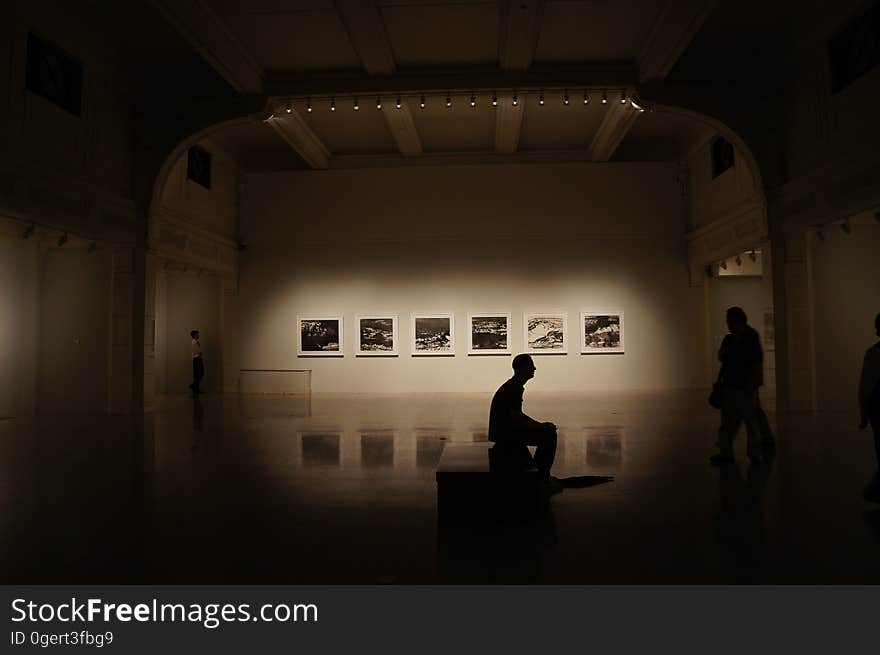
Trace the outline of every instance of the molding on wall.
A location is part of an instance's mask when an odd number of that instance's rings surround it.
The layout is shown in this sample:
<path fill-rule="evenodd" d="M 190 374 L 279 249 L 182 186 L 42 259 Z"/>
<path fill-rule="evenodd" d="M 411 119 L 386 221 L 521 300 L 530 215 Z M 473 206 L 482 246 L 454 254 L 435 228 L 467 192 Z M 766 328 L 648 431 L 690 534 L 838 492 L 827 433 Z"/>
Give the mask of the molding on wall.
<path fill-rule="evenodd" d="M 755 197 L 725 213 L 723 217 L 686 235 L 688 258 L 692 278 L 707 265 L 738 253 L 768 239 L 769 237 L 766 204 Z"/>
<path fill-rule="evenodd" d="M 159 214 L 151 217 L 148 239 L 148 246 L 151 252 L 158 256 L 184 265 L 227 274 L 237 275 L 238 267 L 238 247 L 234 241 L 183 222 L 172 213 L 164 209 Z"/>

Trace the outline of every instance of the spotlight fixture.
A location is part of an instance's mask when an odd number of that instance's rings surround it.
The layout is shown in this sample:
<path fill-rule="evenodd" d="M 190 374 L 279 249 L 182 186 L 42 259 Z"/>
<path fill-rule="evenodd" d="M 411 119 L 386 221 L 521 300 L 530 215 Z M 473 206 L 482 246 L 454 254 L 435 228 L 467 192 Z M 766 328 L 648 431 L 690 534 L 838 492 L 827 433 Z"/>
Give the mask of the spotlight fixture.
<path fill-rule="evenodd" d="M 68 240 L 68 236 L 66 232 L 57 240 L 57 245 L 59 248 L 65 245 Z"/>
<path fill-rule="evenodd" d="M 335 98 L 331 98 L 330 109 L 331 112 L 335 112 L 336 111 L 336 107 Z"/>
<path fill-rule="evenodd" d="M 377 96 L 376 103 L 376 108 L 377 110 L 381 110 L 382 108 L 381 97 L 379 96 Z"/>
<path fill-rule="evenodd" d="M 512 105 L 514 106 L 518 106 L 518 97 L 516 93 L 515 92 L 512 98 Z"/>
<path fill-rule="evenodd" d="M 563 102 L 567 107 L 569 104 L 569 96 L 567 88 L 564 92 Z"/>
<path fill-rule="evenodd" d="M 823 229 L 821 228 L 817 228 L 816 231 L 816 235 L 818 239 L 821 243 L 825 241 L 825 234 Z"/>
<path fill-rule="evenodd" d="M 353 109 L 356 111 L 360 110 L 359 109 L 359 102 L 357 97 L 355 97 L 353 101 Z"/>
<path fill-rule="evenodd" d="M 402 105 L 401 102 L 401 98 L 398 94 L 395 105 L 396 109 L 400 110 Z"/>
<path fill-rule="evenodd" d="M 643 112 L 646 110 L 635 101 L 631 97 L 630 102 L 631 106 L 637 110 L 639 112 Z"/>
<path fill-rule="evenodd" d="M 307 113 L 312 113 L 313 109 L 312 104 L 310 98 L 307 101 L 307 107 L 306 109 Z"/>
<path fill-rule="evenodd" d="M 30 224 L 26 229 L 23 234 L 23 238 L 25 239 L 29 239 L 34 235 L 35 231 L 35 226 L 34 224 Z"/>
<path fill-rule="evenodd" d="M 740 255 L 737 255 L 737 256 L 735 260 L 737 266 L 741 267 L 743 262 L 743 261 Z"/>
<path fill-rule="evenodd" d="M 93 253 L 96 249 L 97 248 L 96 243 L 95 241 L 91 241 L 88 246 L 87 251 L 89 254 Z"/>
<path fill-rule="evenodd" d="M 622 89 L 620 97 L 620 103 L 624 106 L 627 102 L 626 91 Z"/>
<path fill-rule="evenodd" d="M 473 108 L 476 106 L 476 102 L 475 97 L 472 93 L 469 103 L 471 108 Z"/>
<path fill-rule="evenodd" d="M 539 96 L 539 100 L 538 102 L 539 106 L 543 106 L 544 104 L 544 96 L 542 91 L 541 94 Z"/>
<path fill-rule="evenodd" d="M 424 109 L 426 105 L 424 92 L 423 94 L 422 92 L 420 99 L 420 108 L 423 109 Z"/>
<path fill-rule="evenodd" d="M 847 235 L 849 235 L 852 233 L 852 229 L 850 224 L 849 219 L 845 219 L 840 225 L 841 230 Z"/>
<path fill-rule="evenodd" d="M 583 103 L 586 107 L 589 103 L 589 97 L 588 93 L 585 89 L 583 95 Z"/>
<path fill-rule="evenodd" d="M 492 101 L 492 105 L 493 107 L 497 107 L 498 105 L 497 93 L 495 92 L 493 92 Z"/>
<path fill-rule="evenodd" d="M 603 105 L 607 104 L 607 91 L 605 91 L 603 90 L 601 102 Z"/>
<path fill-rule="evenodd" d="M 452 107 L 452 103 L 451 98 L 449 94 L 447 94 L 446 101 L 446 108 L 448 109 Z"/>
<path fill-rule="evenodd" d="M 727 264 L 726 260 L 725 260 L 720 263 L 720 268 L 724 270 L 727 270 Z"/>
<path fill-rule="evenodd" d="M 749 252 L 749 258 L 750 258 L 752 262 L 756 262 L 757 256 L 756 257 L 756 252 L 754 249 Z"/>
<path fill-rule="evenodd" d="M 289 99 L 286 104 L 285 111 L 288 114 L 292 113 L 292 109 L 291 104 Z"/>

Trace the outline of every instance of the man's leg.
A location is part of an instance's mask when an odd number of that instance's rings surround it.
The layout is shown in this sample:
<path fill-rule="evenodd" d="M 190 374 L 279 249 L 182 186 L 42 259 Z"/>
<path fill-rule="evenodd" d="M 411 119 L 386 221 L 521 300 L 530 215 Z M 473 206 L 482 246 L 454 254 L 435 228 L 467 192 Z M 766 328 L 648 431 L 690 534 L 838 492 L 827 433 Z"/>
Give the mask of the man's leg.
<path fill-rule="evenodd" d="M 757 390 L 744 390 L 740 396 L 739 401 L 741 405 L 740 414 L 745 424 L 747 435 L 747 449 L 748 457 L 754 462 L 759 462 L 762 454 L 762 432 L 758 417 L 758 408 L 759 410 Z"/>
<path fill-rule="evenodd" d="M 766 413 L 760 403 L 760 398 L 758 395 L 757 402 L 757 420 L 762 441 L 762 447 L 765 449 L 772 449 L 775 445 L 775 438 Z"/>
<path fill-rule="evenodd" d="M 201 357 L 197 357 L 193 359 L 193 389 L 194 393 L 200 393 L 200 384 L 204 375 L 204 364 Z"/>
<path fill-rule="evenodd" d="M 721 415 L 721 423 L 718 434 L 718 443 L 721 457 L 728 458 L 733 458 L 733 441 L 739 430 L 742 420 L 737 396 L 740 391 L 730 388 L 725 388 L 723 392 L 722 406 L 720 411 Z"/>
<path fill-rule="evenodd" d="M 537 467 L 542 477 L 549 478 L 551 469 L 554 462 L 558 439 L 556 431 L 552 430 L 545 433 L 536 433 L 530 436 L 527 443 L 536 447 L 534 459 Z"/>

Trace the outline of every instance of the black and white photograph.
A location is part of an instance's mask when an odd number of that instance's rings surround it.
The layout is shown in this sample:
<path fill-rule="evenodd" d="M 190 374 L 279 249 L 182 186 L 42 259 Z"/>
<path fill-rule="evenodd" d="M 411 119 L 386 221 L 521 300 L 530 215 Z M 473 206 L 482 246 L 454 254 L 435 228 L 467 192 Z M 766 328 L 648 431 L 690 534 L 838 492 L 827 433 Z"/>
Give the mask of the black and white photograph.
<path fill-rule="evenodd" d="M 563 312 L 533 312 L 524 314 L 523 321 L 525 352 L 532 354 L 567 354 L 566 334 L 567 330 L 567 314 Z"/>
<path fill-rule="evenodd" d="M 343 356 L 343 321 L 341 316 L 324 317 L 297 317 L 297 324 L 298 328 L 297 335 L 297 355 L 306 357 L 313 356 Z"/>
<path fill-rule="evenodd" d="M 412 314 L 412 356 L 445 356 L 454 355 L 454 321 L 452 313 L 442 314 Z"/>
<path fill-rule="evenodd" d="M 511 316 L 509 312 L 489 312 L 485 313 L 470 314 L 468 318 L 469 329 L 470 330 L 468 355 L 502 355 L 511 353 L 510 336 Z"/>
<path fill-rule="evenodd" d="M 373 314 L 371 315 L 358 315 L 355 321 L 357 332 L 357 356 L 398 356 L 398 316 L 389 314 Z"/>
<path fill-rule="evenodd" d="M 624 315 L 622 311 L 583 311 L 581 315 L 581 354 L 624 353 Z"/>

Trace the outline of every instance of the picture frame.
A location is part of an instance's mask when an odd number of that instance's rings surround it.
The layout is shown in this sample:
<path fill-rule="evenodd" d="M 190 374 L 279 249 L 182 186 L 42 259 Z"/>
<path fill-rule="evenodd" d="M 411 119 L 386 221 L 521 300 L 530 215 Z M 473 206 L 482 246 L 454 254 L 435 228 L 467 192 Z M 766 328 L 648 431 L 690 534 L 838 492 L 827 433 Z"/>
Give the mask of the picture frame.
<path fill-rule="evenodd" d="M 453 313 L 412 313 L 411 318 L 411 356 L 455 356 L 455 341 L 454 318 Z"/>
<path fill-rule="evenodd" d="M 372 313 L 355 315 L 355 326 L 356 334 L 355 339 L 356 347 L 355 356 L 360 357 L 399 357 L 399 315 L 390 313 Z"/>
<path fill-rule="evenodd" d="M 568 351 L 567 333 L 568 335 L 567 313 L 563 311 L 550 311 L 548 312 L 524 312 L 523 317 L 523 352 L 533 355 L 565 355 Z"/>
<path fill-rule="evenodd" d="M 468 314 L 468 355 L 480 356 L 491 355 L 511 355 L 511 338 L 512 334 L 511 313 L 502 311 L 500 312 L 477 312 Z"/>
<path fill-rule="evenodd" d="M 309 315 L 307 316 L 297 316 L 297 357 L 344 357 L 344 328 L 343 315 L 329 315 L 315 316 Z"/>
<path fill-rule="evenodd" d="M 581 354 L 625 354 L 625 331 L 624 312 L 620 310 L 603 310 L 585 310 L 580 313 L 579 336 L 581 347 Z"/>

